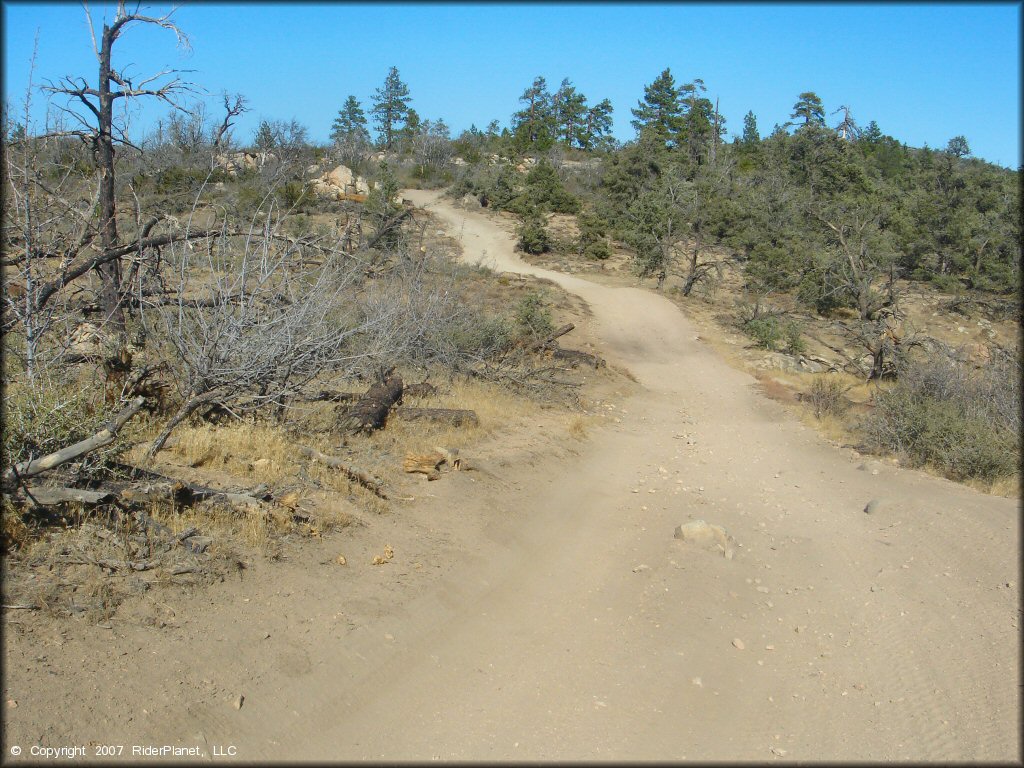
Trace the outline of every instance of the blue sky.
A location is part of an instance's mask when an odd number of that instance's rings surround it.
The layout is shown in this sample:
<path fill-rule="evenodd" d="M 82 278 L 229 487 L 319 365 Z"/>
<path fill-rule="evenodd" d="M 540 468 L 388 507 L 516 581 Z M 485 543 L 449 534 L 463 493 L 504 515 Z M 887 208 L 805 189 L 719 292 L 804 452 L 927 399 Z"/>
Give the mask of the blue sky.
<path fill-rule="evenodd" d="M 482 129 L 492 118 L 507 126 L 520 96 L 536 75 L 544 75 L 553 91 L 565 76 L 593 103 L 609 97 L 615 109 L 615 136 L 623 141 L 634 137 L 630 111 L 663 68 L 670 67 L 678 83 L 702 77 L 712 99 L 718 98 L 728 133 L 742 133 L 743 115 L 752 109 L 763 136 L 788 119 L 799 92 L 810 90 L 820 95 L 829 114 L 845 103 L 860 124 L 876 119 L 882 131 L 912 146 L 943 147 L 952 136 L 966 135 L 974 155 L 1012 168 L 1020 165 L 1020 7 L 1019 3 L 925 4 L 637 4 L 251 3 L 219 4 L 193 1 L 180 6 L 173 17 L 192 40 L 192 53 L 183 55 L 168 32 L 140 27 L 126 33 L 115 49 L 115 67 L 131 63 L 136 77 L 170 67 L 196 70 L 187 77 L 208 91 L 210 107 L 216 108 L 219 91 L 242 92 L 249 98 L 253 111 L 239 120 L 235 138 L 250 141 L 260 118 L 299 119 L 316 141 L 326 141 L 332 120 L 348 94 L 354 94 L 366 109 L 391 66 L 397 66 L 421 118 L 444 118 L 456 134 L 474 123 Z M 23 100 L 33 42 L 39 32 L 35 82 L 71 73 L 86 75 L 94 84 L 97 69 L 81 4 L 4 2 L 4 96 L 16 106 Z M 94 22 L 113 15 L 111 3 L 92 3 Z M 147 109 L 134 118 L 135 133 L 148 126 L 154 114 Z M 171 7 L 155 3 L 144 8 L 155 16 Z"/>

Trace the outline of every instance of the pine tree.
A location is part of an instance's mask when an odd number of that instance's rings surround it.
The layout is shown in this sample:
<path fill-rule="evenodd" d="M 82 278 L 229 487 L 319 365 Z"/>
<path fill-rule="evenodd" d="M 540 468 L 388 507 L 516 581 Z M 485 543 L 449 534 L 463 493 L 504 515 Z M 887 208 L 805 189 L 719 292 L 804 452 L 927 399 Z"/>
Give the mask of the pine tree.
<path fill-rule="evenodd" d="M 823 126 L 825 122 L 824 108 L 821 99 L 813 92 L 804 92 L 799 95 L 798 100 L 793 108 L 793 112 L 790 117 L 793 119 L 803 118 L 803 127 L 812 123 Z"/>
<path fill-rule="evenodd" d="M 578 142 L 581 129 L 585 121 L 587 112 L 587 101 L 585 96 L 577 91 L 569 79 L 565 77 L 553 101 L 558 137 L 563 141 L 567 147 L 572 147 L 574 142 Z"/>
<path fill-rule="evenodd" d="M 638 134 L 649 133 L 668 144 L 673 144 L 680 127 L 682 108 L 680 101 L 680 92 L 669 69 L 667 67 L 650 86 L 645 86 L 644 99 L 638 103 L 638 107 L 631 110 L 635 118 L 632 123 Z"/>
<path fill-rule="evenodd" d="M 760 137 L 757 125 L 756 117 L 752 111 L 749 111 L 744 118 L 744 128 L 741 142 L 745 145 L 752 145 L 760 142 Z"/>
<path fill-rule="evenodd" d="M 349 95 L 338 115 L 333 122 L 330 138 L 336 142 L 354 139 L 362 139 L 369 140 L 369 134 L 366 127 L 367 121 L 359 101 L 353 95 Z"/>
<path fill-rule="evenodd" d="M 375 90 L 373 106 L 371 112 L 374 116 L 380 140 L 385 150 L 390 150 L 394 144 L 396 129 L 396 125 L 406 119 L 411 99 L 408 86 L 401 81 L 397 67 L 392 66 L 385 80 L 383 87 Z"/>
<path fill-rule="evenodd" d="M 531 86 L 525 90 L 519 100 L 524 103 L 524 108 L 513 115 L 512 128 L 521 149 L 545 150 L 553 144 L 555 129 L 554 100 L 547 88 L 546 79 L 542 76 L 537 76 Z"/>
<path fill-rule="evenodd" d="M 606 98 L 587 111 L 585 122 L 578 138 L 579 146 L 586 151 L 592 149 L 611 132 L 613 107 L 610 101 Z"/>
<path fill-rule="evenodd" d="M 255 138 L 254 144 L 256 149 L 262 152 L 267 152 L 277 146 L 279 138 L 271 125 L 268 121 L 264 120 L 260 122 Z"/>

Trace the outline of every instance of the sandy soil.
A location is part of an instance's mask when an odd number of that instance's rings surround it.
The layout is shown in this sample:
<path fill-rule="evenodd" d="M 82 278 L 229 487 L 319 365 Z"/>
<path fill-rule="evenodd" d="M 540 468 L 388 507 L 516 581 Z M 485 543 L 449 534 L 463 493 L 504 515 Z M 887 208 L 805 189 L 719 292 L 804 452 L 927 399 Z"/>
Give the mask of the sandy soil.
<path fill-rule="evenodd" d="M 404 194 L 433 211 L 462 242 L 466 259 L 548 278 L 589 302 L 599 354 L 632 371 L 640 386 L 608 396 L 601 406 L 612 416 L 574 450 L 542 428 L 509 434 L 491 474 L 457 473 L 376 524 L 292 552 L 293 557 L 166 603 L 147 603 L 165 625 L 116 620 L 103 636 L 71 630 L 40 638 L 7 621 L 4 744 L 63 746 L 90 744 L 137 745 L 195 746 L 246 760 L 864 760 L 1019 761 L 1020 524 L 1016 502 L 838 450 L 755 391 L 755 379 L 723 363 L 673 304 L 646 290 L 598 283 L 529 266 L 515 256 L 510 233 L 486 214 L 458 211 L 431 191 Z M 675 527 L 700 519 L 725 530 L 724 547 L 674 539 Z M 363 563 L 390 543 L 396 556 L 386 567 L 331 566 L 341 540 L 350 563 Z"/>

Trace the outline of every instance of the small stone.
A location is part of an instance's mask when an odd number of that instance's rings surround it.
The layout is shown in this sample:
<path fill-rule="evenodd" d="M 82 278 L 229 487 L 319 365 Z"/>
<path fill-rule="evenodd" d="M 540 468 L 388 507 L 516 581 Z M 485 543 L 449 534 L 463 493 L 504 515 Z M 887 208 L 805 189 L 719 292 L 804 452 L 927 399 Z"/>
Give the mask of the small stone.
<path fill-rule="evenodd" d="M 744 642 L 740 638 L 736 638 L 732 640 L 732 645 L 739 650 L 744 650 L 745 646 Z"/>
<path fill-rule="evenodd" d="M 636 566 L 631 570 L 635 573 L 650 570 L 649 566 L 645 564 L 640 564 Z"/>
<path fill-rule="evenodd" d="M 345 556 L 340 553 L 335 559 L 336 564 L 344 566 L 347 565 L 347 560 Z"/>
<path fill-rule="evenodd" d="M 765 648 L 766 650 L 771 651 L 775 649 L 775 646 L 772 644 L 768 644 L 770 645 L 766 645 Z"/>
<path fill-rule="evenodd" d="M 10 699 L 6 701 L 8 708 L 13 709 L 17 708 L 18 704 L 16 700 Z"/>
<path fill-rule="evenodd" d="M 244 695 L 240 695 L 234 700 L 233 705 L 236 710 L 240 710 L 242 708 L 244 701 Z"/>
<path fill-rule="evenodd" d="M 882 510 L 884 503 L 881 499 L 873 499 L 868 502 L 863 511 L 867 514 L 874 514 Z"/>
<path fill-rule="evenodd" d="M 701 677 L 694 677 L 691 681 L 692 684 L 697 686 L 699 687 L 703 687 L 703 685 Z"/>

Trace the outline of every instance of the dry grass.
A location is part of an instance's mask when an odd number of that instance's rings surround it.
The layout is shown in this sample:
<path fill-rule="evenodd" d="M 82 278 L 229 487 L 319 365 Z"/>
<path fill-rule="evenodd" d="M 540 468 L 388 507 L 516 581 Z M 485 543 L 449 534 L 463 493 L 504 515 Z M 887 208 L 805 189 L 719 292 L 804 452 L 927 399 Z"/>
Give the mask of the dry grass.
<path fill-rule="evenodd" d="M 398 419 L 389 420 L 387 428 L 370 436 L 369 441 L 373 447 L 403 456 L 407 451 L 426 453 L 438 446 L 461 449 L 474 446 L 493 434 L 497 429 L 512 423 L 530 418 L 540 411 L 539 405 L 525 397 L 515 394 L 495 383 L 474 379 L 461 379 L 440 385 L 438 394 L 415 401 L 415 407 L 466 409 L 475 411 L 479 420 L 479 424 L 457 427 L 427 422 L 404 422 Z"/>

